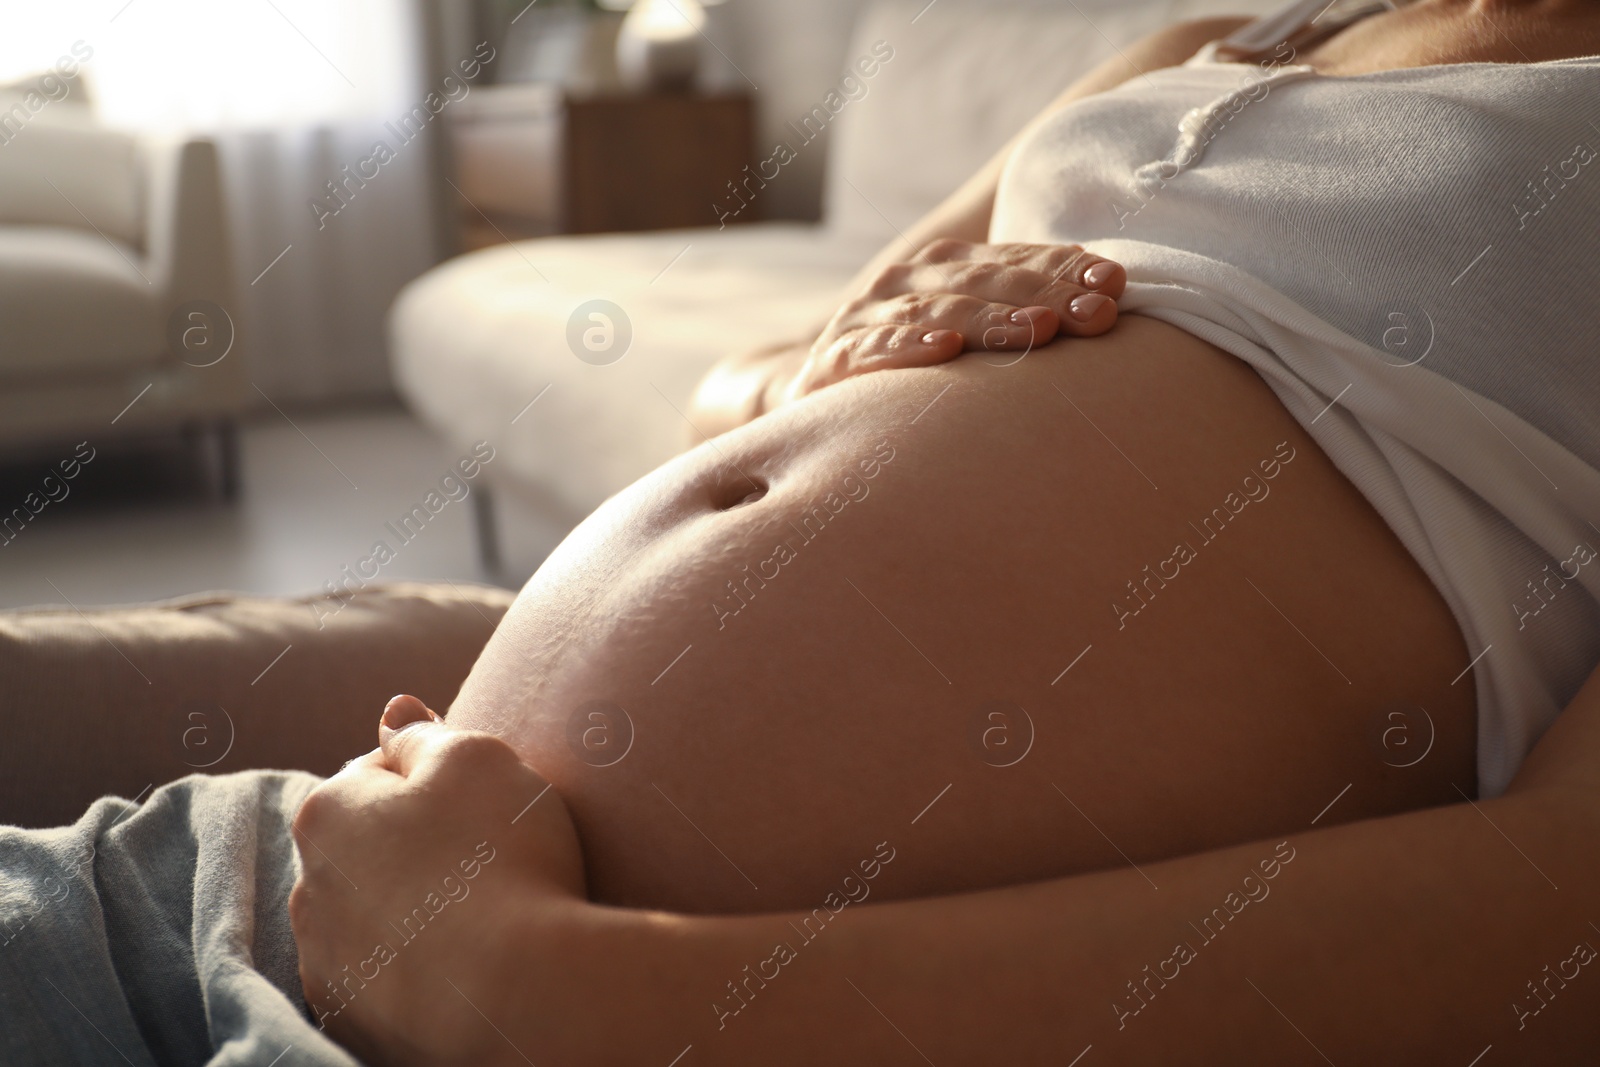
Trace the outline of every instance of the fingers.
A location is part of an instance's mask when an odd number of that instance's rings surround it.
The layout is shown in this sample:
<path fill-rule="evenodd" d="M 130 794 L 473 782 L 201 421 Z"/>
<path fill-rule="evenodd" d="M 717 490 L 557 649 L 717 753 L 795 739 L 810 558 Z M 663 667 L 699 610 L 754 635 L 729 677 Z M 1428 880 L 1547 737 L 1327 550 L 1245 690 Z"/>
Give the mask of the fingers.
<path fill-rule="evenodd" d="M 1120 298 L 1125 289 L 1127 280 L 1126 270 L 1121 265 L 1109 260 L 1099 260 L 1085 269 L 1080 283 L 1086 288 L 1114 299 Z"/>
<path fill-rule="evenodd" d="M 930 241 L 911 261 L 885 264 L 861 294 L 838 309 L 792 379 L 771 385 L 763 394 L 763 406 L 770 408 L 851 376 L 873 370 L 931 366 L 953 359 L 963 351 L 1029 351 L 1061 334 L 1082 337 L 1099 335 L 1113 328 L 1118 312 L 1115 300 L 1124 291 L 1128 275 L 1120 265 L 1070 244 L 978 244 L 952 239 Z M 416 712 L 406 704 L 395 711 L 396 718 Z"/>
<path fill-rule="evenodd" d="M 963 335 L 955 330 L 902 323 L 857 327 L 837 338 L 823 351 L 813 353 L 790 385 L 789 398 L 793 399 L 857 374 L 878 370 L 931 366 L 950 361 L 960 355 L 964 348 Z"/>
<path fill-rule="evenodd" d="M 1106 332 L 1115 324 L 1118 314 L 1116 302 L 1109 297 L 1098 293 L 1086 293 L 1076 297 L 1069 303 L 1069 320 L 1063 323 L 1063 332 L 1084 337 L 1095 336 Z"/>
<path fill-rule="evenodd" d="M 1069 279 L 1058 281 L 1049 274 L 1026 267 L 1008 265 L 986 260 L 970 261 L 918 267 L 908 277 L 907 293 L 949 293 L 1017 307 L 1043 305 L 1063 311 L 1071 299 L 1085 291 Z"/>
<path fill-rule="evenodd" d="M 1098 292 L 1115 299 L 1124 291 L 1127 279 L 1125 270 L 1119 264 L 1089 252 L 1078 245 L 1020 243 L 978 244 L 950 239 L 943 239 L 929 243 L 914 262 L 937 265 L 965 262 L 988 262 L 1029 269 L 1059 282 L 1067 282 L 1083 290 Z"/>
<path fill-rule="evenodd" d="M 379 747 L 387 754 L 391 747 L 399 743 L 393 739 L 396 734 L 418 724 L 431 723 L 443 724 L 443 719 L 424 704 L 418 697 L 403 694 L 393 697 L 386 705 L 379 724 Z"/>
<path fill-rule="evenodd" d="M 877 370 L 933 366 L 952 360 L 965 351 L 1028 351 L 1063 332 L 1088 337 L 1111 329 L 1117 314 L 1116 302 L 1103 295 L 1078 291 L 1059 290 L 1052 298 L 1064 303 L 1064 313 L 1041 304 L 1024 307 L 951 293 L 909 294 L 879 303 L 872 313 L 894 321 L 845 328 L 825 348 L 813 352 L 786 389 L 784 400 L 792 400 L 849 377 Z"/>
<path fill-rule="evenodd" d="M 915 293 L 883 302 L 874 311 L 884 325 L 901 325 L 929 330 L 950 330 L 962 335 L 967 350 L 1021 350 L 1046 343 L 1054 337 L 1060 327 L 1060 317 L 1053 308 L 1039 304 L 1019 306 L 1009 302 L 996 303 L 971 296 L 946 293 L 925 294 Z"/>
<path fill-rule="evenodd" d="M 1073 336 L 1095 336 L 1113 327 L 1116 317 L 1115 299 L 1125 290 L 1127 275 L 1120 265 L 1085 251 L 1081 246 L 1013 243 L 989 245 L 942 238 L 929 244 L 912 261 L 886 265 L 866 292 L 840 309 L 826 328 L 819 343 L 824 349 L 856 328 L 875 325 L 914 324 L 934 329 L 954 329 L 962 333 L 967 350 L 1018 350 L 1045 342 L 1058 331 Z M 1039 324 L 1037 313 L 1013 320 L 1012 313 L 1045 307 L 1055 314 L 1055 324 Z"/>
<path fill-rule="evenodd" d="M 435 720 L 440 718 L 418 698 L 412 695 L 402 694 L 394 697 L 386 705 L 380 721 L 383 726 L 397 730 L 413 722 L 420 721 Z"/>
<path fill-rule="evenodd" d="M 375 749 L 347 761 L 340 769 L 337 775 L 358 775 L 370 772 L 388 772 L 386 756 L 381 747 Z"/>
<path fill-rule="evenodd" d="M 925 321 L 920 309 L 934 307 L 940 298 L 957 299 L 960 295 L 990 304 L 1024 308 L 1040 306 L 1055 312 L 1060 332 L 1076 336 L 1092 336 L 1109 330 L 1117 318 L 1114 300 L 1103 293 L 1089 292 L 1069 279 L 1060 279 L 1028 267 L 1011 266 L 988 259 L 917 267 L 906 278 L 907 292 L 903 297 L 881 300 L 874 314 L 899 321 Z M 966 334 L 968 350 L 1005 347 L 983 343 L 983 331 Z M 1054 332 L 1034 342 L 1039 344 L 1053 336 Z M 1027 347 L 1013 343 L 1010 347 Z"/>
<path fill-rule="evenodd" d="M 486 779 L 490 773 L 511 769 L 524 769 L 519 758 L 506 742 L 491 734 L 454 728 L 440 720 L 417 721 L 397 731 L 390 731 L 383 737 L 382 750 L 385 767 L 396 774 L 420 784 L 426 779 L 460 775 L 470 778 Z"/>
<path fill-rule="evenodd" d="M 399 729 L 392 729 L 384 725 L 380 726 L 380 746 L 385 768 L 403 777 L 411 777 L 421 763 L 437 750 L 442 741 L 455 731 L 444 723 L 425 719 L 413 722 Z"/>

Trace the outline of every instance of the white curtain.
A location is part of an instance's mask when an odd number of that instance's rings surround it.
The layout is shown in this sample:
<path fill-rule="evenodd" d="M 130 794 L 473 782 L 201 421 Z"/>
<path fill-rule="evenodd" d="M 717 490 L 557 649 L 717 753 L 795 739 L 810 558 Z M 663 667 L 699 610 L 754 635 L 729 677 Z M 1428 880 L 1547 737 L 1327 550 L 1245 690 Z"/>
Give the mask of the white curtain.
<path fill-rule="evenodd" d="M 221 150 L 239 295 L 234 318 L 256 382 L 274 401 L 301 401 L 380 391 L 388 387 L 382 320 L 395 291 L 438 258 L 431 184 L 436 118 L 421 135 L 404 142 L 391 130 L 449 71 L 425 72 L 420 4 L 406 0 L 0 0 L 0 80 L 44 69 L 79 40 L 94 50 L 85 74 L 100 120 L 123 128 L 204 133 L 216 139 Z M 373 171 L 374 147 L 381 140 L 393 154 L 370 180 L 349 181 L 347 174 Z M 340 183 L 343 203 L 330 196 L 327 182 Z"/>

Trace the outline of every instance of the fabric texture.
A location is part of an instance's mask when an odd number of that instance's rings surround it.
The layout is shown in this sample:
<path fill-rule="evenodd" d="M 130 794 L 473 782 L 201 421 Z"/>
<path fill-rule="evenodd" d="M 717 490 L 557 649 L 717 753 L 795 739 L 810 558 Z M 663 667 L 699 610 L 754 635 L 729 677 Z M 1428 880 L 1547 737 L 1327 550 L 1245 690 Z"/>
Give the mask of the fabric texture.
<path fill-rule="evenodd" d="M 0 199 L 0 224 L 57 227 L 100 232 L 137 253 L 143 251 L 146 217 L 144 167 L 137 136 L 91 124 L 87 109 L 50 107 L 37 119 L 18 124 L 15 107 L 0 113 L 7 125 L 0 126 L 0 143 L 6 150 L 0 157 L 0 187 L 7 191 Z"/>
<path fill-rule="evenodd" d="M 179 1064 L 356 1067 L 357 1061 L 329 1040 L 306 1015 L 286 902 L 299 868 L 289 825 L 294 811 L 319 779 L 303 773 L 249 772 L 216 777 L 193 776 L 156 790 L 141 806 L 115 797 L 98 800 L 72 827 L 53 830 L 0 829 L 0 1018 L 0 1059 L 10 1067 L 78 1063 Z"/>
<path fill-rule="evenodd" d="M 133 796 L 196 771 L 224 773 L 253 768 L 296 768 L 326 774 L 376 744 L 376 720 L 389 696 L 411 692 L 437 709 L 446 709 L 514 594 L 506 590 L 474 584 L 393 582 L 301 598 L 271 598 L 209 593 L 156 604 L 106 609 L 62 607 L 0 612 L 0 729 L 0 823 L 39 827 L 69 824 L 102 794 Z"/>
<path fill-rule="evenodd" d="M 1247 361 L 1385 519 L 1449 602 L 1469 646 L 1477 695 L 1479 791 L 1487 797 L 1502 792 L 1526 754 L 1600 659 L 1600 376 L 1592 369 L 1600 312 L 1592 296 L 1600 281 L 1592 238 L 1600 211 L 1600 57 L 1527 64 L 1470 63 L 1339 77 L 1320 76 L 1282 47 L 1258 64 L 1218 63 L 1204 52 L 1187 66 L 1158 71 L 1064 110 L 1018 149 L 1002 180 L 990 237 L 998 241 L 1077 242 L 1128 267 L 1130 284 L 1121 308 L 1167 321 Z"/>
<path fill-rule="evenodd" d="M 12 342 L 0 364 L 0 377 L 10 380 L 118 370 L 158 363 L 166 356 L 164 330 L 168 294 L 155 289 L 140 272 L 138 251 L 84 228 L 0 225 L 0 320 Z"/>
<path fill-rule="evenodd" d="M 1125 0 L 1030 0 L 943 2 L 930 6 L 927 0 L 880 0 L 868 6 L 854 28 L 844 57 L 849 72 L 882 41 L 894 54 L 871 78 L 855 77 L 829 129 L 830 149 L 824 197 L 827 226 L 837 231 L 864 234 L 879 248 L 891 242 L 963 184 L 1070 85 L 1130 45 L 1168 25 L 1198 18 L 1258 14 L 1277 6 L 1276 0 L 1165 0 L 1161 3 L 1130 3 Z M 795 131 L 809 116 L 794 115 L 785 135 L 803 152 Z"/>
<path fill-rule="evenodd" d="M 800 333 L 832 312 L 840 289 L 882 239 L 840 239 L 818 227 L 774 222 L 726 226 L 724 230 L 685 230 L 554 238 L 483 250 L 453 259 L 413 281 L 398 297 L 390 314 L 390 351 L 398 388 L 417 415 L 451 442 L 496 441 L 495 484 L 574 524 L 601 503 L 699 439 L 682 414 L 697 382 L 717 358 Z M 610 301 L 618 348 L 610 362 L 590 363 L 577 355 L 590 300 Z"/>

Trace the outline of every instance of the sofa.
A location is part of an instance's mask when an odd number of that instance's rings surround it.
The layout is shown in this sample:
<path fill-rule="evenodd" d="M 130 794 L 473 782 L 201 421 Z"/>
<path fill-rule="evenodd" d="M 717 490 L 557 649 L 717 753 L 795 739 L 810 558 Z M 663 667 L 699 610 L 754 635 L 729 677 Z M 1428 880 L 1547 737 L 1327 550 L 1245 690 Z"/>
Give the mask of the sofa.
<path fill-rule="evenodd" d="M 824 221 L 742 223 L 724 216 L 737 204 L 708 205 L 706 228 L 651 233 L 545 238 L 479 251 L 449 261 L 415 280 L 400 294 L 389 316 L 390 349 L 397 389 L 420 418 L 456 446 L 489 439 L 498 449 L 494 486 L 570 523 L 699 437 L 684 415 L 695 384 L 718 357 L 815 328 L 838 303 L 841 289 L 864 261 L 960 184 L 1063 88 L 1120 47 L 1169 21 L 1235 12 L 1253 14 L 1278 6 L 1270 0 L 1079 0 L 1071 5 L 890 0 L 872 4 L 860 18 L 842 66 L 885 52 L 875 71 L 791 123 L 794 153 L 823 150 L 804 138 L 825 123 L 828 154 Z M 615 305 L 632 334 L 625 350 L 605 360 L 588 359 L 573 342 L 588 321 L 586 303 L 598 299 Z"/>
<path fill-rule="evenodd" d="M 0 380 L 0 446 L 8 450 L 157 430 L 212 430 L 220 450 L 223 492 L 231 492 L 237 475 L 232 421 L 245 405 L 249 385 L 228 308 L 236 303 L 215 147 L 206 139 L 136 135 L 97 125 L 88 107 L 69 98 L 32 111 L 23 103 L 7 107 L 8 96 L 0 89 Z"/>
<path fill-rule="evenodd" d="M 302 769 L 330 775 L 349 759 L 377 746 L 377 720 L 389 696 L 408 691 L 440 711 L 447 708 L 512 598 L 504 589 L 449 583 L 389 583 L 333 597 L 266 598 L 210 593 L 149 605 L 81 611 L 67 607 L 0 612 L 0 688 L 4 693 L 7 738 L 0 750 L 0 824 L 36 827 L 70 824 L 101 794 L 134 798 L 189 773 L 222 773 L 255 768 Z"/>

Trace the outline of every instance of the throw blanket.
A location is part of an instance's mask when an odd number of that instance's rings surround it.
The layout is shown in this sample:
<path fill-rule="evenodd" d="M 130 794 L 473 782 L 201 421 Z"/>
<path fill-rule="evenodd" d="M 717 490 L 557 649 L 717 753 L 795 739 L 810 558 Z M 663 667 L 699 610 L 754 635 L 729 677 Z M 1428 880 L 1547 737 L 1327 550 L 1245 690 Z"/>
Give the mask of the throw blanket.
<path fill-rule="evenodd" d="M 1393 529 L 1449 603 L 1469 647 L 1478 708 L 1478 786 L 1484 797 L 1502 793 L 1529 750 L 1600 660 L 1600 328 L 1600 259 L 1593 247 L 1600 216 L 1600 57 L 1525 64 L 1471 63 L 1329 78 L 1294 62 L 1294 48 L 1282 44 L 1261 64 L 1219 63 L 1209 48 L 1185 66 L 1156 71 L 1059 111 L 1021 143 L 1002 178 L 991 233 L 993 241 L 1077 242 L 1128 267 L 1130 283 L 1122 309 L 1166 320 L 1248 362 Z"/>
<path fill-rule="evenodd" d="M 305 1013 L 286 903 L 298 866 L 289 823 L 300 801 L 320 780 L 304 773 L 246 772 L 224 776 L 192 776 L 156 790 L 141 806 L 116 798 L 99 799 L 74 826 L 48 830 L 0 829 L 0 1061 L 12 1067 L 76 1063 L 282 1067 L 357 1067 L 355 1060 L 323 1035 Z"/>

